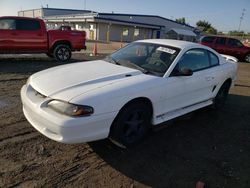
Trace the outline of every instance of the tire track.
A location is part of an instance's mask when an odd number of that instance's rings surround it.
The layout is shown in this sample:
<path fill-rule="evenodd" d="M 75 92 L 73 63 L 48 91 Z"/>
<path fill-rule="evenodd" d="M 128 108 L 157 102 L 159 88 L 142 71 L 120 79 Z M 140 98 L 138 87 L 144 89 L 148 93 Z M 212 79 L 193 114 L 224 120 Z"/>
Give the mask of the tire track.
<path fill-rule="evenodd" d="M 17 134 L 13 136 L 7 137 L 0 140 L 0 146 L 4 146 L 6 144 L 10 143 L 21 142 L 25 140 L 27 140 L 35 137 L 40 136 L 40 132 L 39 134 L 38 132 L 34 130 L 35 131 L 28 131 L 18 134 Z"/>
<path fill-rule="evenodd" d="M 18 81 L 22 81 L 28 79 L 28 77 L 24 77 L 26 78 L 18 78 L 8 79 L 0 80 L 0 82 L 7 82 Z"/>

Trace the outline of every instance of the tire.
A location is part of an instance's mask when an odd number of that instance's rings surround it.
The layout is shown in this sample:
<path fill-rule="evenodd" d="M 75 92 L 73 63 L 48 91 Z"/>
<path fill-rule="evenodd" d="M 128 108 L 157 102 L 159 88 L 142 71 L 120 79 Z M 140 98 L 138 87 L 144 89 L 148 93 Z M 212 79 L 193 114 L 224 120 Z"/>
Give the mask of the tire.
<path fill-rule="evenodd" d="M 46 53 L 47 56 L 51 58 L 55 58 L 54 57 L 52 53 Z"/>
<path fill-rule="evenodd" d="M 218 110 L 222 108 L 222 106 L 223 108 L 227 99 L 230 87 L 230 82 L 225 82 L 221 87 L 218 92 L 216 96 L 213 101 L 213 105 L 214 109 L 218 109 Z"/>
<path fill-rule="evenodd" d="M 246 61 L 244 62 L 250 63 L 250 53 L 246 55 L 244 60 Z"/>
<path fill-rule="evenodd" d="M 70 60 L 72 54 L 71 49 L 68 45 L 62 44 L 58 45 L 57 45 L 54 50 L 53 53 L 53 55 L 57 61 L 62 62 L 66 62 Z"/>
<path fill-rule="evenodd" d="M 110 138 L 123 145 L 128 147 L 133 145 L 137 143 L 143 139 L 146 135 L 150 129 L 151 125 L 151 118 L 152 114 L 151 109 L 149 106 L 142 102 L 136 102 L 130 104 L 123 109 L 118 115 L 113 123 L 111 127 L 110 134 Z"/>

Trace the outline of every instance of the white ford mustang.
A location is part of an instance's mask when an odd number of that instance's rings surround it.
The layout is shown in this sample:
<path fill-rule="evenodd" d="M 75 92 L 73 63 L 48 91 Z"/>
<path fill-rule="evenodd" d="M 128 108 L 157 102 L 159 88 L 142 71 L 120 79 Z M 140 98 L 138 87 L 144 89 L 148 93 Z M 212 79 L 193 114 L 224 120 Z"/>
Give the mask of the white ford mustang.
<path fill-rule="evenodd" d="M 103 60 L 91 61 L 59 66 L 39 72 L 31 76 L 21 90 L 21 95 L 25 117 L 37 130 L 49 138 L 59 142 L 68 143 L 79 143 L 102 139 L 109 137 L 113 140 L 124 145 L 130 145 L 142 139 L 149 129 L 153 126 L 203 107 L 212 105 L 216 108 L 222 107 L 226 99 L 229 90 L 236 78 L 237 65 L 234 61 L 227 60 L 210 48 L 194 43 L 172 40 L 155 39 L 134 42 L 115 52 Z"/>

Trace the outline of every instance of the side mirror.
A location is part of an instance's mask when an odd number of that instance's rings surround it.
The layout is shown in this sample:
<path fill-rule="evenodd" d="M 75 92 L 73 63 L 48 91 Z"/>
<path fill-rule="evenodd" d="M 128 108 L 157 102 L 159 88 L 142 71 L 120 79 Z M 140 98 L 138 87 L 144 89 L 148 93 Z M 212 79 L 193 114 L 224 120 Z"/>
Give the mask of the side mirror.
<path fill-rule="evenodd" d="M 193 71 L 191 69 L 185 68 L 181 68 L 181 69 L 177 71 L 174 75 L 175 76 L 189 76 L 193 75 Z"/>
<path fill-rule="evenodd" d="M 190 69 L 186 68 L 182 68 L 180 71 L 181 75 L 184 76 L 192 76 L 193 75 L 193 71 Z"/>

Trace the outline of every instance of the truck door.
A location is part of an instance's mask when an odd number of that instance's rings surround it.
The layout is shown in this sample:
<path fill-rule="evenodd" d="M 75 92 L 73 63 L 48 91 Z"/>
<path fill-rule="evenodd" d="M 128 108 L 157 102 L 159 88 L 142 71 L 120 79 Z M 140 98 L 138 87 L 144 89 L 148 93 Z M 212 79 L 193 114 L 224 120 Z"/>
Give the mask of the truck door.
<path fill-rule="evenodd" d="M 15 19 L 9 18 L 4 18 L 0 19 L 0 53 L 8 53 L 13 52 L 17 50 L 16 47 L 16 41 L 18 37 L 17 38 L 16 29 L 16 23 Z"/>
<path fill-rule="evenodd" d="M 16 22 L 16 29 L 18 37 L 16 44 L 18 51 L 23 52 L 31 53 L 34 52 L 47 52 L 47 32 L 44 25 L 41 25 L 39 20 L 27 19 L 17 19 Z"/>

